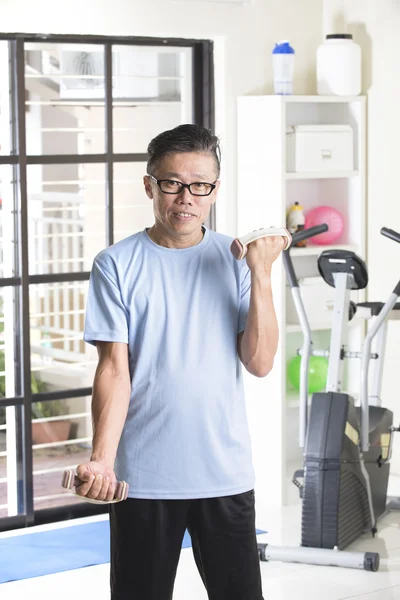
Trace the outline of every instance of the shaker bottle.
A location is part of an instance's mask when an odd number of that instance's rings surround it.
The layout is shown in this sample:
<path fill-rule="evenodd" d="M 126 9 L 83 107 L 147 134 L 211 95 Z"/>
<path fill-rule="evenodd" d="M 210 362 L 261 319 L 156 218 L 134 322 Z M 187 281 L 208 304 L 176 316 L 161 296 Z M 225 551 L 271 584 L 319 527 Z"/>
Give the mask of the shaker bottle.
<path fill-rule="evenodd" d="M 276 44 L 273 50 L 273 64 L 274 86 L 274 90 L 275 94 L 286 95 L 291 95 L 293 92 L 294 53 L 294 48 L 292 48 L 287 40 L 283 40 Z"/>

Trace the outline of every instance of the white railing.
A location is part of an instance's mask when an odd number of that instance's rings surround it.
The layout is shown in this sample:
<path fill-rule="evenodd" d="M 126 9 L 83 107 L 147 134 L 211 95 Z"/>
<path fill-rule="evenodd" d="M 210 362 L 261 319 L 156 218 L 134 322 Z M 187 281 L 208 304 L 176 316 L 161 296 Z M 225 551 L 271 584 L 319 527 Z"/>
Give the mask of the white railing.
<path fill-rule="evenodd" d="M 70 282 L 30 285 L 31 365 L 33 376 L 41 386 L 39 392 L 90 386 L 92 382 L 91 373 L 97 361 L 91 360 L 88 347 L 82 340 L 83 321 L 85 309 L 87 282 Z M 85 213 L 82 209 L 83 197 L 76 193 L 47 192 L 30 196 L 29 203 L 29 274 L 45 274 L 81 271 L 87 265 L 90 252 L 91 238 L 85 235 Z M 67 419 L 77 423 L 77 433 L 72 439 L 32 444 L 34 453 L 56 448 L 66 448 L 72 445 L 90 445 L 91 435 L 90 398 L 77 398 L 65 401 L 65 414 L 32 419 L 32 423 L 51 423 Z M 6 424 L 0 426 L 0 432 L 6 432 L 6 448 L 0 450 L 0 458 L 6 459 L 6 477 L 0 478 L 0 484 L 7 485 L 8 515 L 16 514 L 17 501 L 16 488 L 16 441 L 18 433 L 15 427 L 15 407 L 7 407 L 6 412 Z M 1 373 L 6 379 L 6 396 L 14 396 L 14 324 L 13 303 L 2 303 L 2 322 L 7 323 L 9 344 L 4 348 L 0 338 L 0 351 L 5 352 L 5 371 Z M 13 230 L 4 230 L 0 211 L 0 236 L 3 240 L 0 250 L 0 264 L 3 264 L 3 249 L 8 244 L 13 244 Z M 33 472 L 34 476 L 45 475 L 64 470 L 65 466 L 58 467 L 54 465 L 39 468 Z M 60 493 L 37 497 L 34 502 L 60 497 Z"/>

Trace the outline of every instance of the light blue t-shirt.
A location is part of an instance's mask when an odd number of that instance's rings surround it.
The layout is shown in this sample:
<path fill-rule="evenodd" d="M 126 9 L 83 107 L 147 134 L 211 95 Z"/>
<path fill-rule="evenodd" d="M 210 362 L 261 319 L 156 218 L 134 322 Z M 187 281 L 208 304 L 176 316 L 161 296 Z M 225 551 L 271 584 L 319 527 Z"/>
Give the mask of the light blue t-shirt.
<path fill-rule="evenodd" d="M 198 245 L 183 249 L 172 249 L 159 246 L 150 239 L 145 229 L 100 252 L 95 258 L 91 274 L 84 335 L 85 342 L 108 341 L 128 343 L 132 387 L 128 412 L 118 449 L 115 470 L 118 479 L 129 482 L 129 497 L 156 499 L 178 499 L 215 497 L 242 493 L 254 488 L 254 476 L 242 378 L 242 367 L 237 351 L 237 334 L 245 329 L 250 297 L 250 273 L 245 260 L 237 261 L 230 252 L 231 238 L 205 228 L 204 237 Z"/>

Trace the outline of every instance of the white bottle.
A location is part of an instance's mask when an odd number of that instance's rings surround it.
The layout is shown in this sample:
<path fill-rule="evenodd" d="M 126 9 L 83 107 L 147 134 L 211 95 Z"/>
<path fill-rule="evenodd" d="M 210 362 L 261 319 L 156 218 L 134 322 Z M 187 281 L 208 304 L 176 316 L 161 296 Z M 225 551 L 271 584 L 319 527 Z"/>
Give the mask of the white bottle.
<path fill-rule="evenodd" d="M 355 96 L 361 94 L 362 84 L 361 69 L 362 65 L 361 54 L 361 48 L 352 39 L 352 34 L 331 34 L 326 36 L 326 41 L 317 48 L 317 90 L 319 95 Z"/>
<path fill-rule="evenodd" d="M 287 40 L 283 40 L 276 44 L 273 50 L 273 64 L 274 86 L 274 90 L 275 94 L 284 95 L 291 95 L 293 92 L 293 83 L 294 61 L 295 53 L 293 48 L 292 48 Z"/>

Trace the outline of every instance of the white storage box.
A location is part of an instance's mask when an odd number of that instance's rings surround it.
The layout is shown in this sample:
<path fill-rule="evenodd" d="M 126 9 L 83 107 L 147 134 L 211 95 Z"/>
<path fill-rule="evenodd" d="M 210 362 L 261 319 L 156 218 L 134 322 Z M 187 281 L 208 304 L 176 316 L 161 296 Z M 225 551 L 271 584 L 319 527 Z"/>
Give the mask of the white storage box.
<path fill-rule="evenodd" d="M 297 125 L 289 128 L 286 132 L 286 149 L 287 161 L 286 168 L 288 172 L 354 171 L 353 131 L 350 125 Z"/>

